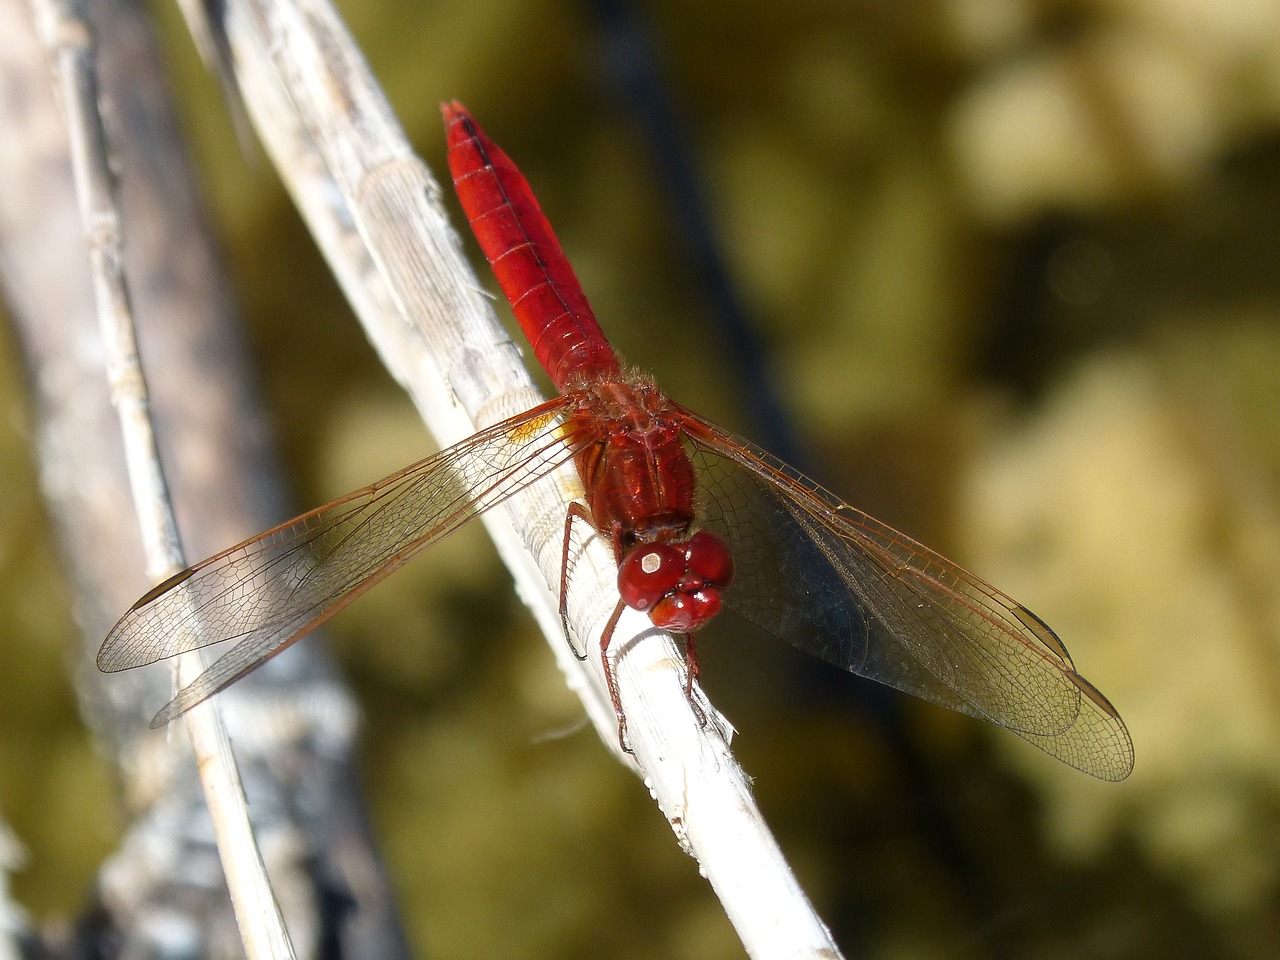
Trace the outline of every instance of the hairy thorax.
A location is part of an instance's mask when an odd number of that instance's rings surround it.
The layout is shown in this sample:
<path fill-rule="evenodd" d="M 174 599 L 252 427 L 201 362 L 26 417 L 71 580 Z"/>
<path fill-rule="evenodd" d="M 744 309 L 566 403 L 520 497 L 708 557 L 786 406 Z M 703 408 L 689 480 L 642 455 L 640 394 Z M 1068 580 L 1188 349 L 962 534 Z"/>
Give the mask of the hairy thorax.
<path fill-rule="evenodd" d="M 664 542 L 686 536 L 693 519 L 694 471 L 683 443 L 678 419 L 665 395 L 647 378 L 598 382 L 578 391 L 581 401 L 570 417 L 570 430 L 589 439 L 575 459 L 586 490 L 588 508 L 597 529 L 611 537 L 619 554 L 638 542 Z"/>

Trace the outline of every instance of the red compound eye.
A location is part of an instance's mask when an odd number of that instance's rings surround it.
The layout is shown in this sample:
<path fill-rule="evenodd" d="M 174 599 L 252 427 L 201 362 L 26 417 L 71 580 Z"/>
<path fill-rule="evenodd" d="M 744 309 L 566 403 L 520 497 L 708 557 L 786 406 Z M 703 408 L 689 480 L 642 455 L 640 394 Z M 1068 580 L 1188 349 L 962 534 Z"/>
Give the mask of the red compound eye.
<path fill-rule="evenodd" d="M 690 592 L 677 592 L 661 599 L 650 613 L 650 618 L 655 626 L 676 633 L 686 634 L 695 632 L 705 626 L 721 609 L 721 597 L 715 588 Z"/>
<path fill-rule="evenodd" d="M 714 534 L 707 531 L 698 531 L 688 542 L 685 549 L 685 562 L 687 571 L 709 584 L 722 588 L 726 587 L 733 581 L 734 567 L 732 556 L 725 542 Z"/>
<path fill-rule="evenodd" d="M 716 534 L 700 531 L 683 544 L 644 544 L 636 547 L 624 558 L 619 571 L 618 584 L 620 595 L 629 607 L 648 613 L 655 626 L 680 633 L 690 633 L 700 629 L 718 613 L 722 605 L 720 591 L 729 585 L 733 577 L 733 561 L 727 545 Z"/>
<path fill-rule="evenodd" d="M 676 589 L 684 573 L 686 562 L 684 551 L 669 544 L 643 544 L 636 547 L 624 558 L 618 572 L 618 587 L 621 598 L 629 606 L 641 611 L 649 611 L 656 603 Z"/>

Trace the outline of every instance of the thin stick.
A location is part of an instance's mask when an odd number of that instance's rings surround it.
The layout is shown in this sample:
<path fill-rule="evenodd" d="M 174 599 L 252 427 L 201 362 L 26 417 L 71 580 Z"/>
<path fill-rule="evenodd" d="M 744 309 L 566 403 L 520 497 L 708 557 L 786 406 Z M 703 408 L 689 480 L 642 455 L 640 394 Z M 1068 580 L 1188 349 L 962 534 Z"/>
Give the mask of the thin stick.
<path fill-rule="evenodd" d="M 99 112 L 92 35 L 84 14 L 74 1 L 36 0 L 37 20 L 54 72 L 68 124 L 73 172 L 83 220 L 112 397 L 119 414 L 134 500 L 147 558 L 148 573 L 158 581 L 186 567 L 154 439 L 147 392 L 138 355 L 127 282 L 122 269 L 122 236 L 114 181 L 109 165 L 106 137 Z M 190 711 L 186 723 L 247 955 L 254 960 L 292 958 L 294 954 L 252 833 L 245 798 L 227 737 L 215 706 Z M 195 678 L 203 668 L 200 656 L 185 655 L 175 661 L 176 681 L 180 686 Z"/>
<path fill-rule="evenodd" d="M 8 873 L 22 866 L 26 859 L 26 852 L 5 821 L 0 820 L 0 960 L 21 960 L 20 938 L 31 936 L 30 920 L 23 910 L 11 897 Z"/>
<path fill-rule="evenodd" d="M 334 11 L 322 0 L 227 0 L 224 23 L 242 96 L 261 137 L 387 366 L 410 393 L 439 442 L 453 442 L 480 426 L 533 405 L 537 398 L 526 371 L 467 267 L 438 200 L 440 188 L 413 153 L 372 75 Z M 834 942 L 800 889 L 755 806 L 744 774 L 732 758 L 720 724 L 702 724 L 683 693 L 683 662 L 677 644 L 632 610 L 619 621 L 613 648 L 634 759 L 685 850 L 698 859 L 752 957 L 839 957 Z M 567 504 L 581 492 L 577 477 L 569 470 L 514 497 L 509 509 L 486 514 L 486 523 L 568 678 L 608 746 L 618 752 L 616 722 L 598 659 L 574 660 L 561 633 L 558 605 L 561 533 Z M 599 538 L 592 538 L 575 566 L 569 605 L 571 627 L 584 649 L 592 649 L 617 601 L 613 558 Z M 705 716 L 718 716 L 703 699 Z"/>

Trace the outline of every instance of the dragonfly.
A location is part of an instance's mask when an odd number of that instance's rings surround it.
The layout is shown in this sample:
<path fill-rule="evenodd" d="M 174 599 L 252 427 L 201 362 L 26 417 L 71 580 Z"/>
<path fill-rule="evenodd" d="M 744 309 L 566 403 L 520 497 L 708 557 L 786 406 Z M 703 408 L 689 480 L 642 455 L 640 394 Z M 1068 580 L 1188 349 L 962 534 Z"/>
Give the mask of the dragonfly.
<path fill-rule="evenodd" d="M 625 748 L 625 718 L 610 651 L 613 629 L 626 606 L 645 612 L 656 627 L 684 636 L 688 695 L 698 673 L 694 637 L 726 607 L 784 641 L 850 672 L 1007 729 L 1064 763 L 1104 780 L 1122 780 L 1133 769 L 1133 743 L 1111 701 L 1080 675 L 1059 636 L 1030 610 L 951 561 L 847 503 L 780 459 L 667 397 L 649 375 L 626 368 L 605 337 L 568 260 L 526 179 L 459 102 L 442 104 L 451 174 L 460 203 L 520 327 L 559 395 L 380 480 L 206 559 L 153 588 L 135 603 L 107 635 L 96 662 L 107 673 L 133 668 L 227 639 L 235 644 L 156 714 L 151 726 L 163 726 L 280 652 L 421 551 L 561 466 L 574 465 L 586 495 L 566 509 L 559 605 L 566 628 L 572 532 L 585 523 L 611 545 L 618 567 L 618 603 L 601 636 L 598 650 Z"/>

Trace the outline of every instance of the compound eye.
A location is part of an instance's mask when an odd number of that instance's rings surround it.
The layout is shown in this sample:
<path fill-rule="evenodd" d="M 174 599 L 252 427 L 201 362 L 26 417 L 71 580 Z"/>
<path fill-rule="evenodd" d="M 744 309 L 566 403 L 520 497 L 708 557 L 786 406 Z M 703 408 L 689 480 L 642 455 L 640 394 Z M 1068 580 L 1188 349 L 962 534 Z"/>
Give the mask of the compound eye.
<path fill-rule="evenodd" d="M 648 611 L 660 600 L 676 589 L 684 573 L 686 561 L 684 551 L 667 544 L 642 544 L 635 547 L 622 561 L 618 575 L 618 587 L 621 598 L 628 606 L 641 611 Z"/>
<path fill-rule="evenodd" d="M 731 552 L 722 539 L 713 533 L 704 530 L 696 532 L 690 539 L 685 548 L 687 570 L 707 583 L 722 588 L 729 586 L 734 577 L 734 566 Z"/>
<path fill-rule="evenodd" d="M 722 603 L 718 590 L 711 588 L 685 593 L 675 593 L 661 599 L 650 614 L 651 621 L 657 626 L 675 633 L 688 634 L 701 629 L 720 611 Z"/>

